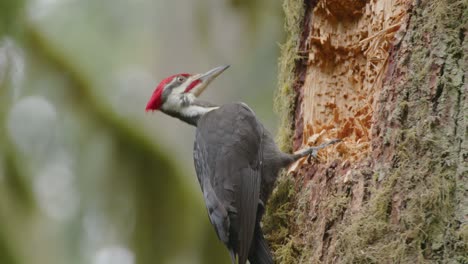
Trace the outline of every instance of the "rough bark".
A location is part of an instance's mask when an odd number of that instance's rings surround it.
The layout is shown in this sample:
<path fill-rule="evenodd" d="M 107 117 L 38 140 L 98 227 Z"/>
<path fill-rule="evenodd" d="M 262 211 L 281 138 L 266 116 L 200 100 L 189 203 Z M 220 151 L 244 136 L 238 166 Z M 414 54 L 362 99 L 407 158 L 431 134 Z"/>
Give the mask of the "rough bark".
<path fill-rule="evenodd" d="M 288 39 L 283 48 L 280 63 L 278 106 L 282 120 L 279 140 L 283 148 L 296 150 L 336 137 L 343 139 L 343 143 L 322 152 L 318 162 L 300 161 L 281 177 L 270 201 L 264 225 L 278 263 L 467 263 L 468 220 L 467 165 L 468 154 L 467 131 L 467 52 L 466 30 L 468 18 L 468 3 L 464 0 L 417 1 L 407 0 L 336 0 L 302 1 L 286 0 L 284 4 Z"/>

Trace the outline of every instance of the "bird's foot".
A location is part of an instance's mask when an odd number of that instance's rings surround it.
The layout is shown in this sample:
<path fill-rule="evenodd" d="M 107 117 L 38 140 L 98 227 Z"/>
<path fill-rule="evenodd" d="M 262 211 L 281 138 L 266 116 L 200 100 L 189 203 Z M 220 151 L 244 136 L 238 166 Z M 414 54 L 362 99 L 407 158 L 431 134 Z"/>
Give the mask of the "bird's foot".
<path fill-rule="evenodd" d="M 342 141 L 341 139 L 333 139 L 318 146 L 312 147 L 307 148 L 307 149 L 295 152 L 294 156 L 293 154 L 293 159 L 296 160 L 301 159 L 299 158 L 307 157 L 307 161 L 310 163 L 312 156 L 316 161 L 318 158 L 318 151 L 330 145 L 335 144 Z"/>
<path fill-rule="evenodd" d="M 318 151 L 318 149 L 320 149 L 324 148 L 330 145 L 332 145 L 338 143 L 342 141 L 342 139 L 333 139 L 320 145 L 316 147 Z"/>
<path fill-rule="evenodd" d="M 318 153 L 317 149 L 313 148 L 315 149 L 312 149 L 312 150 L 308 156 L 307 160 L 308 164 L 309 162 L 310 164 L 313 157 L 316 162 L 318 159 Z"/>
<path fill-rule="evenodd" d="M 318 150 L 322 149 L 331 145 L 338 143 L 342 141 L 341 139 L 333 139 L 318 146 L 312 147 L 308 150 L 310 151 L 308 157 L 307 162 L 310 163 L 313 156 L 314 160 L 318 160 Z"/>

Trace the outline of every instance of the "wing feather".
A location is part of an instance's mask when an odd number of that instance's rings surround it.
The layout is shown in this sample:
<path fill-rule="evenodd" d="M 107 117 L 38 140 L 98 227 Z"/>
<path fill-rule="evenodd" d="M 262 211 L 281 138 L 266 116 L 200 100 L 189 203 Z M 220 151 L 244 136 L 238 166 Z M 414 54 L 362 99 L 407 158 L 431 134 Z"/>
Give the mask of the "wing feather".
<path fill-rule="evenodd" d="M 215 228 L 219 238 L 227 245 L 230 251 L 234 251 L 238 256 L 238 260 L 240 264 L 246 263 L 252 243 L 256 222 L 261 183 L 262 163 L 263 159 L 262 150 L 263 127 L 249 108 L 243 104 L 228 104 L 206 114 L 199 120 L 196 135 L 196 140 L 194 150 L 194 157 L 197 174 L 203 193 L 211 222 Z"/>
<path fill-rule="evenodd" d="M 252 243 L 254 231 L 256 223 L 256 219 L 259 197 L 261 181 L 261 159 L 258 159 L 254 168 L 250 168 L 249 175 L 245 175 L 241 180 L 240 197 L 240 223 L 239 246 L 239 263 L 246 263 Z"/>

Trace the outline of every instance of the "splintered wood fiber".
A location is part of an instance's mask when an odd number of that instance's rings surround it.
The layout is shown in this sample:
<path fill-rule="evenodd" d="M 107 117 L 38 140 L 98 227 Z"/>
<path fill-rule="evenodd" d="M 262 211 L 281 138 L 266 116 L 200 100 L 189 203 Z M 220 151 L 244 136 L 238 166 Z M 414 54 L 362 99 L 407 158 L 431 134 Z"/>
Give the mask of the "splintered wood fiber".
<path fill-rule="evenodd" d="M 313 145 L 335 138 L 343 139 L 342 143 L 322 150 L 320 156 L 328 160 L 340 159 L 344 161 L 354 161 L 364 157 L 370 150 L 372 120 L 375 99 L 381 89 L 388 62 L 389 54 L 395 39 L 399 37 L 397 32 L 405 21 L 407 9 L 408 0 L 375 0 L 363 1 L 349 0 L 345 1 L 337 0 L 320 1 L 315 8 L 308 26 L 309 31 L 305 46 L 306 50 L 299 51 L 308 58 L 306 75 L 302 89 L 302 98 L 299 102 L 303 125 L 302 146 Z"/>

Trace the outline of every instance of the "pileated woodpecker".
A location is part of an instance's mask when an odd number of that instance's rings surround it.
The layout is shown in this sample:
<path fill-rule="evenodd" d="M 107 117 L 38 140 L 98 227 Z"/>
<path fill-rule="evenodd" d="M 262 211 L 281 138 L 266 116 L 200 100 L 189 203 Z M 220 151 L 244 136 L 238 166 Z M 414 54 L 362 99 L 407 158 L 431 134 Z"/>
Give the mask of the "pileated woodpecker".
<path fill-rule="evenodd" d="M 146 111 L 159 110 L 169 115 L 196 127 L 196 136 L 194 144 L 194 160 L 197 176 L 204 198 L 210 221 L 214 227 L 219 239 L 225 244 L 230 253 L 232 263 L 236 264 L 236 256 L 239 264 L 245 264 L 248 258 L 251 264 L 265 264 L 274 262 L 260 225 L 264 210 L 265 204 L 272 191 L 280 169 L 286 167 L 300 158 L 309 155 L 316 157 L 318 150 L 340 141 L 336 139 L 315 147 L 311 147 L 294 154 L 283 153 L 276 145 L 271 134 L 267 131 L 249 107 L 243 103 L 232 103 L 221 106 L 199 100 L 198 97 L 211 82 L 230 66 L 222 66 L 213 69 L 203 74 L 190 74 L 184 73 L 173 75 L 162 80 L 155 90 L 146 107 Z"/>

